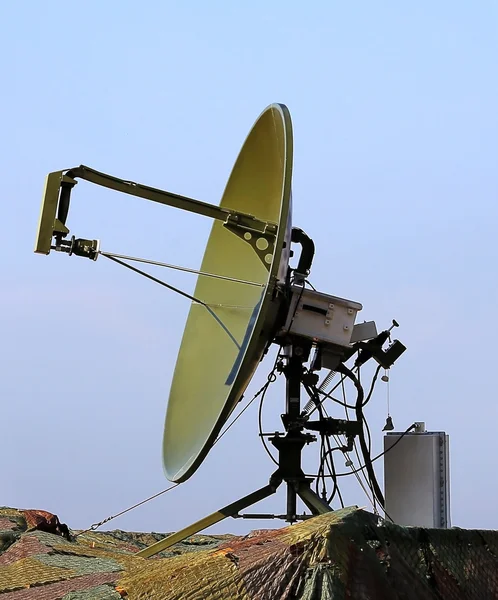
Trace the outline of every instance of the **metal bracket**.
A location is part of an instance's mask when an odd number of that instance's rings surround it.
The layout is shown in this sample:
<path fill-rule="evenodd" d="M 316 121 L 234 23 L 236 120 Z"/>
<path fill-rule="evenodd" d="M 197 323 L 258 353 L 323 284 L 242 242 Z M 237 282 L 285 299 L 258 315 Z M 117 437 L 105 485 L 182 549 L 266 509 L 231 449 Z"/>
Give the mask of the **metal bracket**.
<path fill-rule="evenodd" d="M 275 240 L 277 231 L 277 224 L 258 219 L 252 215 L 243 213 L 137 183 L 117 178 L 82 165 L 71 169 L 53 172 L 47 175 L 41 210 L 35 249 L 36 253 L 49 254 L 52 247 L 52 237 L 56 237 L 56 246 L 60 246 L 61 239 L 67 236 L 69 230 L 66 225 L 71 193 L 79 178 L 100 186 L 162 204 L 174 207 L 222 221 L 227 228 L 249 243 L 254 249 L 268 270 L 273 258 Z"/>
<path fill-rule="evenodd" d="M 80 238 L 76 239 L 73 235 L 70 241 L 64 240 L 57 240 L 55 245 L 50 248 L 60 252 L 67 252 L 70 257 L 73 253 L 78 256 L 90 258 L 92 260 L 96 261 L 99 255 L 100 249 L 100 244 L 99 240 L 91 240 Z"/>
<path fill-rule="evenodd" d="M 70 185 L 75 185 L 77 182 L 71 178 L 66 176 L 63 171 L 51 172 L 46 178 L 38 227 L 36 242 L 34 251 L 37 253 L 49 254 L 51 249 L 53 235 L 60 239 L 66 236 L 70 232 L 64 223 L 58 217 L 57 212 L 59 204 L 59 197 L 63 184 Z"/>
<path fill-rule="evenodd" d="M 253 219 L 248 220 L 246 216 L 239 213 L 234 213 L 229 215 L 223 226 L 249 244 L 256 253 L 267 270 L 269 271 L 271 266 L 275 249 L 275 245 L 277 226 L 273 224 L 266 223 L 261 221 L 257 224 L 264 224 L 263 228 L 257 228 Z"/>

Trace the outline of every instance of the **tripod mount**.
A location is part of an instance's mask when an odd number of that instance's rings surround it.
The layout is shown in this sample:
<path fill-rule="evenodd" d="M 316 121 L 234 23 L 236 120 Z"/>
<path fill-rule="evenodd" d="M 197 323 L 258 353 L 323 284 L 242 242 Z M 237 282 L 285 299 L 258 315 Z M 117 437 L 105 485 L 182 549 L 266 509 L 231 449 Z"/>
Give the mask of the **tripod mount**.
<path fill-rule="evenodd" d="M 316 441 L 316 436 L 304 431 L 305 428 L 326 432 L 350 434 L 353 422 L 331 419 L 307 424 L 301 413 L 301 388 L 305 374 L 304 363 L 308 360 L 312 345 L 307 341 L 295 340 L 283 347 L 283 362 L 281 369 L 286 379 L 286 409 L 282 417 L 286 432 L 269 435 L 269 440 L 278 451 L 278 468 L 271 476 L 267 485 L 228 505 L 137 553 L 137 556 L 150 557 L 166 549 L 192 535 L 228 517 L 253 518 L 282 518 L 290 523 L 334 510 L 328 504 L 310 488 L 314 479 L 306 476 L 301 467 L 302 450 L 307 444 Z M 262 513 L 240 514 L 241 511 L 274 494 L 283 482 L 287 488 L 286 514 L 278 515 Z M 297 515 L 297 501 L 299 497 L 312 514 Z"/>

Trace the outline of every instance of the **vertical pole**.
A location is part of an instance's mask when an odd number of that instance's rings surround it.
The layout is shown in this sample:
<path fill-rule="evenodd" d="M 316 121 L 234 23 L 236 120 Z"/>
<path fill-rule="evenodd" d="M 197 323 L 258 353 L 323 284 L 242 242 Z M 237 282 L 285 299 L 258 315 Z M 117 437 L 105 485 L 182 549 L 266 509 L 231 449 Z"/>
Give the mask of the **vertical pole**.
<path fill-rule="evenodd" d="M 296 421 L 300 415 L 300 402 L 301 384 L 303 372 L 303 350 L 300 346 L 290 345 L 286 347 L 287 366 L 285 371 L 286 381 L 286 413 L 290 424 L 290 428 L 287 436 L 293 436 L 292 423 Z M 299 488 L 298 481 L 287 481 L 287 521 L 292 522 L 296 522 L 297 508 L 297 492 Z M 287 460 L 295 474 L 299 473 L 301 469 L 301 455 L 302 445 L 298 444 L 290 444 L 287 448 L 288 455 Z"/>
<path fill-rule="evenodd" d="M 300 416 L 300 399 L 301 383 L 303 371 L 303 349 L 294 345 L 286 347 L 287 364 L 285 373 L 286 377 L 286 412 L 292 422 Z"/>

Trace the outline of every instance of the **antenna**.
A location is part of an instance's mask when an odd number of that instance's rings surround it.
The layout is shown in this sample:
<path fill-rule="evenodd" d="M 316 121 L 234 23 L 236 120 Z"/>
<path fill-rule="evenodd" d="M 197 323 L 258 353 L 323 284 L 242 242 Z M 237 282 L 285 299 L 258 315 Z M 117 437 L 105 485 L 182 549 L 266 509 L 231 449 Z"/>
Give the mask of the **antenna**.
<path fill-rule="evenodd" d="M 72 192 L 79 178 L 124 193 L 205 216 L 214 220 L 193 295 L 185 294 L 192 302 L 178 356 L 168 402 L 163 439 L 163 464 L 166 478 L 180 483 L 192 476 L 205 458 L 227 420 L 241 398 L 265 352 L 274 342 L 282 349 L 277 368 L 286 378 L 285 413 L 281 415 L 285 432 L 266 435 L 278 452 L 278 468 L 271 476 L 267 485 L 190 526 L 140 552 L 140 556 L 150 556 L 229 516 L 275 517 L 271 515 L 240 515 L 240 511 L 273 494 L 283 482 L 287 488 L 286 513 L 278 516 L 290 522 L 309 517 L 296 512 L 299 497 L 314 516 L 332 510 L 327 501 L 311 489 L 312 478 L 305 475 L 301 467 L 301 454 L 305 445 L 328 436 L 345 435 L 347 442 L 342 451 L 351 451 L 355 437 L 359 438 L 366 470 L 377 486 L 377 497 L 384 502 L 376 481 L 363 431 L 363 389 L 356 375 L 345 363 L 357 354 L 355 369 L 372 358 L 388 369 L 407 348 L 397 340 L 384 350 L 392 328 L 378 334 L 374 322 L 355 325 L 356 315 L 363 308 L 360 303 L 305 288 L 305 284 L 311 269 L 315 251 L 314 243 L 305 232 L 292 226 L 291 193 L 293 140 L 290 113 L 283 104 L 272 104 L 264 110 L 254 124 L 237 158 L 219 206 L 214 205 L 107 175 L 84 166 L 52 173 L 47 176 L 35 248 L 36 253 L 48 254 L 53 250 L 96 260 L 102 254 L 170 288 L 176 289 L 100 250 L 99 240 L 70 237 L 67 223 Z M 326 417 L 322 408 L 324 390 L 317 387 L 318 371 L 328 369 L 351 379 L 358 391 L 355 421 Z M 291 269 L 289 265 L 292 243 L 301 247 L 297 268 Z M 312 399 L 303 409 L 300 404 L 303 387 Z M 318 411 L 318 421 L 309 420 L 314 410 Z"/>
<path fill-rule="evenodd" d="M 262 232 L 241 224 L 239 220 L 214 222 L 201 266 L 201 271 L 259 284 L 252 286 L 199 276 L 194 293 L 206 306 L 193 302 L 187 320 L 172 383 L 166 416 L 163 447 L 163 464 L 167 478 L 178 483 L 188 478 L 200 464 L 243 394 L 275 332 L 279 312 L 285 298 L 284 287 L 290 250 L 291 222 L 290 204 L 292 157 L 292 133 L 289 111 L 281 105 L 274 105 L 262 113 L 251 130 L 237 158 L 219 206 L 253 216 L 261 222 L 274 224 Z"/>

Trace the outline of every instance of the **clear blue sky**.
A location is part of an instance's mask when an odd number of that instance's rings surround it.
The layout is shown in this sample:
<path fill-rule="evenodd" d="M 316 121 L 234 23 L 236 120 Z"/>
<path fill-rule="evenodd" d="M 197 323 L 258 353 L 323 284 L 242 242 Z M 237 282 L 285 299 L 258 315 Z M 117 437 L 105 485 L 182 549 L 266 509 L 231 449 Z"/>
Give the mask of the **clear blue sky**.
<path fill-rule="evenodd" d="M 388 2 L 229 2 L 88 1 L 84 4 L 27 1 L 1 3 L 2 208 L 4 228 L 1 307 L 2 490 L 0 504 L 52 510 L 72 527 L 85 527 L 166 487 L 160 456 L 164 411 L 188 302 L 102 259 L 96 262 L 61 255 L 37 256 L 32 251 L 45 173 L 83 163 L 115 175 L 217 203 L 239 147 L 257 115 L 270 102 L 287 103 L 295 126 L 294 223 L 312 235 L 318 249 L 311 280 L 319 290 L 363 302 L 362 317 L 386 326 L 394 316 L 403 325 L 398 334 L 409 349 L 391 374 L 391 412 L 398 430 L 418 419 L 451 435 L 453 524 L 465 527 L 498 528 L 496 357 L 498 198 L 498 5 L 493 1 Z M 78 236 L 100 238 L 104 249 L 198 267 L 210 225 L 208 220 L 80 184 L 75 192 L 69 227 Z M 255 410 L 250 410 L 212 451 L 195 477 L 176 490 L 110 524 L 123 529 L 164 531 L 178 528 L 264 484 L 273 468 L 259 444 Z M 369 410 L 375 453 L 381 449 L 387 390 L 380 385 Z M 284 403 L 280 382 L 268 395 L 264 427 L 275 428 Z M 347 504 L 369 505 L 353 479 L 343 489 Z M 192 291 L 195 282 L 191 276 L 164 272 L 168 280 Z M 217 526 L 217 531 L 243 531 L 260 524 L 230 521 Z M 258 389 L 271 365 L 263 364 L 249 391 Z M 281 511 L 282 495 L 257 509 Z"/>

